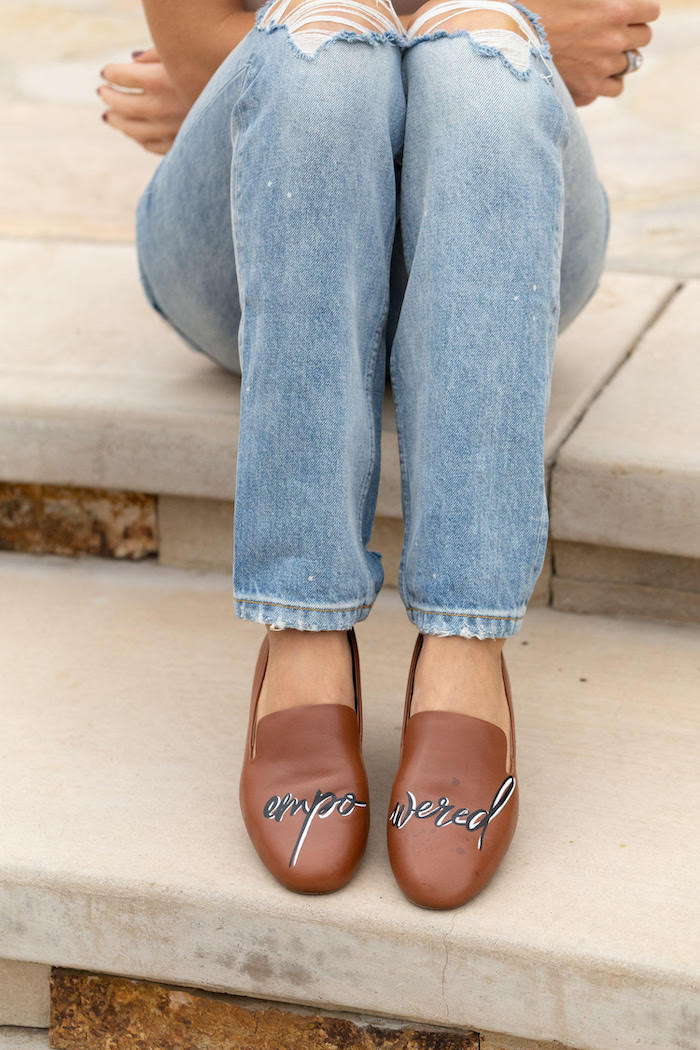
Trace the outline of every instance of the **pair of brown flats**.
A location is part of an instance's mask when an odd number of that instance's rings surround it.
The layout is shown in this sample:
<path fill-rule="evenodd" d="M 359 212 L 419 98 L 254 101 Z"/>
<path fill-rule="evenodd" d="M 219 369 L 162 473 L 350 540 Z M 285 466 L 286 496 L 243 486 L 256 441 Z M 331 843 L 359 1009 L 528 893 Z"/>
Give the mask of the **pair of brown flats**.
<path fill-rule="evenodd" d="M 439 711 L 411 712 L 413 682 L 424 635 L 417 635 L 407 683 L 399 766 L 391 793 L 387 826 L 387 843 L 391 867 L 399 887 L 414 904 L 432 909 L 458 908 L 476 895 L 491 879 L 511 843 L 518 817 L 515 738 L 510 683 L 504 660 L 502 669 L 510 715 L 510 739 L 495 725 L 473 716 Z M 362 753 L 362 707 L 359 654 L 354 628 L 346 630 L 352 656 L 356 710 L 344 704 L 306 705 L 257 717 L 257 708 L 270 650 L 267 632 L 259 652 L 253 680 L 249 724 L 240 783 L 240 804 L 247 831 L 262 862 L 282 885 L 299 893 L 327 893 L 341 888 L 352 878 L 365 852 L 369 828 L 369 793 Z"/>

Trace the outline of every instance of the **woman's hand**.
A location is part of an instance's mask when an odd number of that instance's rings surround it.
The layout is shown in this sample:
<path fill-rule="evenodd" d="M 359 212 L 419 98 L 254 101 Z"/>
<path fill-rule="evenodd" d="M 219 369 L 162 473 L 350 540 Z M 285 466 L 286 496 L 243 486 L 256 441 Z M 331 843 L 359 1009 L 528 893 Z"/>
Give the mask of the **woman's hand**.
<path fill-rule="evenodd" d="M 189 108 L 178 92 L 154 48 L 133 53 L 133 61 L 126 63 L 108 63 L 100 73 L 107 83 L 98 87 L 97 92 L 109 108 L 102 116 L 108 124 L 133 139 L 146 150 L 164 155 L 170 148 Z"/>
<path fill-rule="evenodd" d="M 647 23 L 660 17 L 659 0 L 533 0 L 525 5 L 541 16 L 551 48 L 554 61 L 577 106 L 589 105 L 600 95 L 619 96 L 624 88 L 624 78 L 621 74 L 626 66 L 625 50 L 639 49 L 649 45 L 653 32 Z M 416 13 L 399 17 L 408 31 Z"/>
<path fill-rule="evenodd" d="M 534 0 L 527 6 L 541 16 L 551 48 L 554 61 L 577 106 L 584 106 L 591 103 L 599 96 L 619 96 L 623 91 L 625 78 L 621 75 L 626 66 L 625 50 L 639 49 L 649 45 L 653 32 L 647 23 L 660 17 L 660 5 L 658 0 Z"/>

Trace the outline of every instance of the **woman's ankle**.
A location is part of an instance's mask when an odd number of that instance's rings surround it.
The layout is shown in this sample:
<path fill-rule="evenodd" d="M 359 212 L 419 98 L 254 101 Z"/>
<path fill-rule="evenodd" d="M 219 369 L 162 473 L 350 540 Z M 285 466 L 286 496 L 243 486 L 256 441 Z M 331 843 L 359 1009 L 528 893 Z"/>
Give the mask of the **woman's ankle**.
<path fill-rule="evenodd" d="M 346 630 L 334 631 L 302 631 L 290 628 L 272 631 L 268 626 L 269 650 L 269 663 L 258 705 L 259 716 L 305 704 L 346 704 L 354 708 L 352 656 Z"/>
<path fill-rule="evenodd" d="M 507 731 L 510 722 L 502 672 L 501 656 L 506 639 L 481 639 L 450 636 L 425 635 L 416 670 L 411 713 L 426 710 L 442 710 L 472 715 L 494 723 Z"/>

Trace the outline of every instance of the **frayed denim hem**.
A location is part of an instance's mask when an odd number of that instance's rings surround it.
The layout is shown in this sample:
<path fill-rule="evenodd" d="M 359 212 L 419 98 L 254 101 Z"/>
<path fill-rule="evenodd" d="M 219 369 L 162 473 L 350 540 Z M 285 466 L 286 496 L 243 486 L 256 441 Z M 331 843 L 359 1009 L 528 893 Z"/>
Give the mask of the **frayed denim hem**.
<path fill-rule="evenodd" d="M 274 631 L 286 628 L 307 631 L 338 630 L 347 629 L 367 618 L 372 607 L 373 601 L 353 606 L 323 607 L 305 606 L 273 601 L 267 602 L 254 598 L 250 599 L 234 596 L 234 612 L 238 618 L 264 624 L 269 624 Z"/>
<path fill-rule="evenodd" d="M 498 614 L 448 612 L 437 610 L 433 611 L 421 607 L 407 606 L 406 611 L 409 619 L 420 633 L 447 636 L 475 637 L 481 639 L 505 638 L 515 634 L 521 630 L 525 612 L 514 616 Z"/>

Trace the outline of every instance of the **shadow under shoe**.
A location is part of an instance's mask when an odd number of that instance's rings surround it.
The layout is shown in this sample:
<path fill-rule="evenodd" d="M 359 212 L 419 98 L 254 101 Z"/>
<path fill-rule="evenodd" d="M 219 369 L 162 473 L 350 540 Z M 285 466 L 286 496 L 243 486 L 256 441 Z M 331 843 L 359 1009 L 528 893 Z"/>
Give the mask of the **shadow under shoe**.
<path fill-rule="evenodd" d="M 407 688 L 399 767 L 392 788 L 387 829 L 387 839 L 390 864 L 399 887 L 412 902 L 423 907 L 435 909 L 457 908 L 473 898 L 493 877 L 510 844 L 517 824 L 519 801 L 515 767 L 515 738 L 510 684 L 503 656 L 502 667 L 511 724 L 510 761 L 507 769 L 508 743 L 504 732 L 492 723 L 468 715 L 439 711 L 427 711 L 409 715 L 415 671 L 424 635 L 419 634 L 415 644 Z"/>
<path fill-rule="evenodd" d="M 353 628 L 346 631 L 352 652 L 355 695 L 355 711 L 345 704 L 304 705 L 266 715 L 257 722 L 257 707 L 269 656 L 269 641 L 267 633 L 261 646 L 254 675 L 248 732 L 240 782 L 240 806 L 248 834 L 263 864 L 284 887 L 299 893 L 329 893 L 341 888 L 352 878 L 365 852 L 369 828 L 369 799 L 367 778 L 362 756 L 362 705 L 358 648 Z"/>

